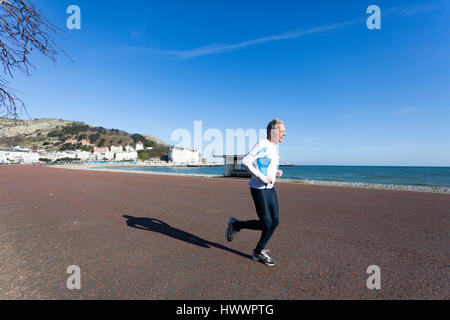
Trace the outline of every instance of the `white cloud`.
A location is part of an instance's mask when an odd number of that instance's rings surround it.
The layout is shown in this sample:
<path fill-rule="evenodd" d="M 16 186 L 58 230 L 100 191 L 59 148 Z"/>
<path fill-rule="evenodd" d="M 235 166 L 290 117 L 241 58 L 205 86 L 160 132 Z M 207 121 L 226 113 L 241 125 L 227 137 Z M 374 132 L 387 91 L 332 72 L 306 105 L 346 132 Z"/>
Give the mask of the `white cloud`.
<path fill-rule="evenodd" d="M 309 28 L 302 31 L 293 31 L 249 40 L 233 44 L 223 44 L 219 43 L 207 45 L 187 50 L 163 50 L 151 48 L 140 48 L 150 52 L 162 54 L 180 59 L 189 59 L 214 54 L 228 52 L 260 44 L 275 41 L 300 38 L 304 36 L 328 31 L 332 31 L 365 22 L 368 16 L 363 16 L 363 17 L 335 24 L 330 24 L 318 27 Z M 401 17 L 410 16 L 439 9 L 448 3 L 448 0 L 441 2 L 422 5 L 414 5 L 402 7 L 394 7 L 381 12 L 385 18 L 387 16 L 394 17 L 394 16 Z"/>
<path fill-rule="evenodd" d="M 416 109 L 414 108 L 408 107 L 404 107 L 406 108 L 401 108 L 394 110 L 394 114 L 401 115 L 410 114 L 416 112 Z"/>
<path fill-rule="evenodd" d="M 188 59 L 200 56 L 232 51 L 239 49 L 264 43 L 281 40 L 293 39 L 308 35 L 322 32 L 335 30 L 354 24 L 361 20 L 359 19 L 336 24 L 323 26 L 309 29 L 302 31 L 287 32 L 285 33 L 254 39 L 245 41 L 235 44 L 215 44 L 201 47 L 190 50 L 180 51 L 162 51 L 167 54 L 175 56 L 182 59 Z"/>
<path fill-rule="evenodd" d="M 344 121 L 345 120 L 352 120 L 356 118 L 357 117 L 353 114 L 343 114 L 345 115 L 341 115 L 340 114 L 339 119 Z"/>

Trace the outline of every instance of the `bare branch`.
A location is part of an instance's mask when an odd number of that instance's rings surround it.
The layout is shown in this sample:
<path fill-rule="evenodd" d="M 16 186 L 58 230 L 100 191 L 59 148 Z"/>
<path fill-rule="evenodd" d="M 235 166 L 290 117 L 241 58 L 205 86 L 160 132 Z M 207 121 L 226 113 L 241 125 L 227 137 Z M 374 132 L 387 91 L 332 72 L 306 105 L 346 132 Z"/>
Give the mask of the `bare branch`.
<path fill-rule="evenodd" d="M 55 36 L 61 37 L 63 31 L 51 24 L 37 9 L 34 3 L 30 0 L 0 0 L 0 58 L 3 69 L 3 77 L 0 73 L 0 116 L 6 116 L 14 118 L 18 118 L 19 112 L 26 111 L 25 105 L 12 91 L 8 86 L 7 77 L 13 78 L 14 72 L 20 72 L 31 77 L 30 69 L 35 69 L 34 65 L 30 62 L 29 57 L 34 49 L 49 58 L 54 64 L 59 53 L 64 51 L 57 46 L 55 40 Z"/>

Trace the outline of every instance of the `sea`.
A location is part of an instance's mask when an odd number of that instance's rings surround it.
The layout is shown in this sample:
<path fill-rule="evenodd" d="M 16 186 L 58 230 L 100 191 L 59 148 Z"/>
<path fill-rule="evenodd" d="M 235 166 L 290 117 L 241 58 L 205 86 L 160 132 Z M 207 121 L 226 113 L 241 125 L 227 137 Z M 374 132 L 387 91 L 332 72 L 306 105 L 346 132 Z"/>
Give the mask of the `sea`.
<path fill-rule="evenodd" d="M 403 185 L 412 186 L 450 187 L 450 167 L 410 167 L 388 166 L 324 166 L 301 165 L 297 166 L 280 166 L 280 170 L 283 170 L 283 179 L 296 180 L 321 181 L 329 181 L 359 183 Z M 163 168 L 140 168 L 136 167 L 128 168 L 121 168 L 121 170 L 130 171 L 141 171 L 180 174 L 186 174 L 223 175 L 224 169 L 223 165 L 213 167 L 185 167 Z"/>

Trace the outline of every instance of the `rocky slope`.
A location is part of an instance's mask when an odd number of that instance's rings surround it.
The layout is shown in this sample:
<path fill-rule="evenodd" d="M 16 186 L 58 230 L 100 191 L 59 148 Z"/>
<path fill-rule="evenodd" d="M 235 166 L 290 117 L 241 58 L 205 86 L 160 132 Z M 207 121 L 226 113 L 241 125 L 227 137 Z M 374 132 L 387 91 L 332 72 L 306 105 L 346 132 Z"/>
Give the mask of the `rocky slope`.
<path fill-rule="evenodd" d="M 42 134 L 47 134 L 51 131 L 57 128 L 65 126 L 70 124 L 71 122 L 63 120 L 55 119 L 37 119 L 28 121 L 26 120 L 17 120 L 5 118 L 0 118 L 0 138 L 10 138 L 19 136 L 30 137 L 36 136 L 39 132 Z"/>
<path fill-rule="evenodd" d="M 93 127 L 83 123 L 55 119 L 13 120 L 15 119 L 0 118 L 0 146 L 14 146 L 18 145 L 26 147 L 38 148 L 42 148 L 50 150 L 58 150 L 65 146 L 64 142 L 66 138 L 91 139 L 93 146 L 130 145 L 134 145 L 137 141 L 141 141 L 148 146 L 152 146 L 156 149 L 168 149 L 169 145 L 164 141 L 156 137 L 149 135 L 132 134 L 116 129 L 106 129 L 102 127 Z"/>

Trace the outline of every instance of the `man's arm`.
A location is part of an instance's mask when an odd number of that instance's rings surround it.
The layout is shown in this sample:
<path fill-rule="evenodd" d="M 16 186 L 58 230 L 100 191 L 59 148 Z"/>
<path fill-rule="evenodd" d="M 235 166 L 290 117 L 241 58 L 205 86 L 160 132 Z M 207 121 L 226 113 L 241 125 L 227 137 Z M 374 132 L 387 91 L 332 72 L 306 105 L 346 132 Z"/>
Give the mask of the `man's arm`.
<path fill-rule="evenodd" d="M 243 162 L 243 164 L 247 169 L 249 171 L 255 176 L 260 179 L 263 183 L 267 184 L 270 183 L 269 178 L 268 177 L 263 175 L 259 169 L 252 164 L 258 159 L 258 158 L 262 157 L 259 155 L 263 152 L 261 152 L 264 147 L 259 143 L 244 157 Z"/>

